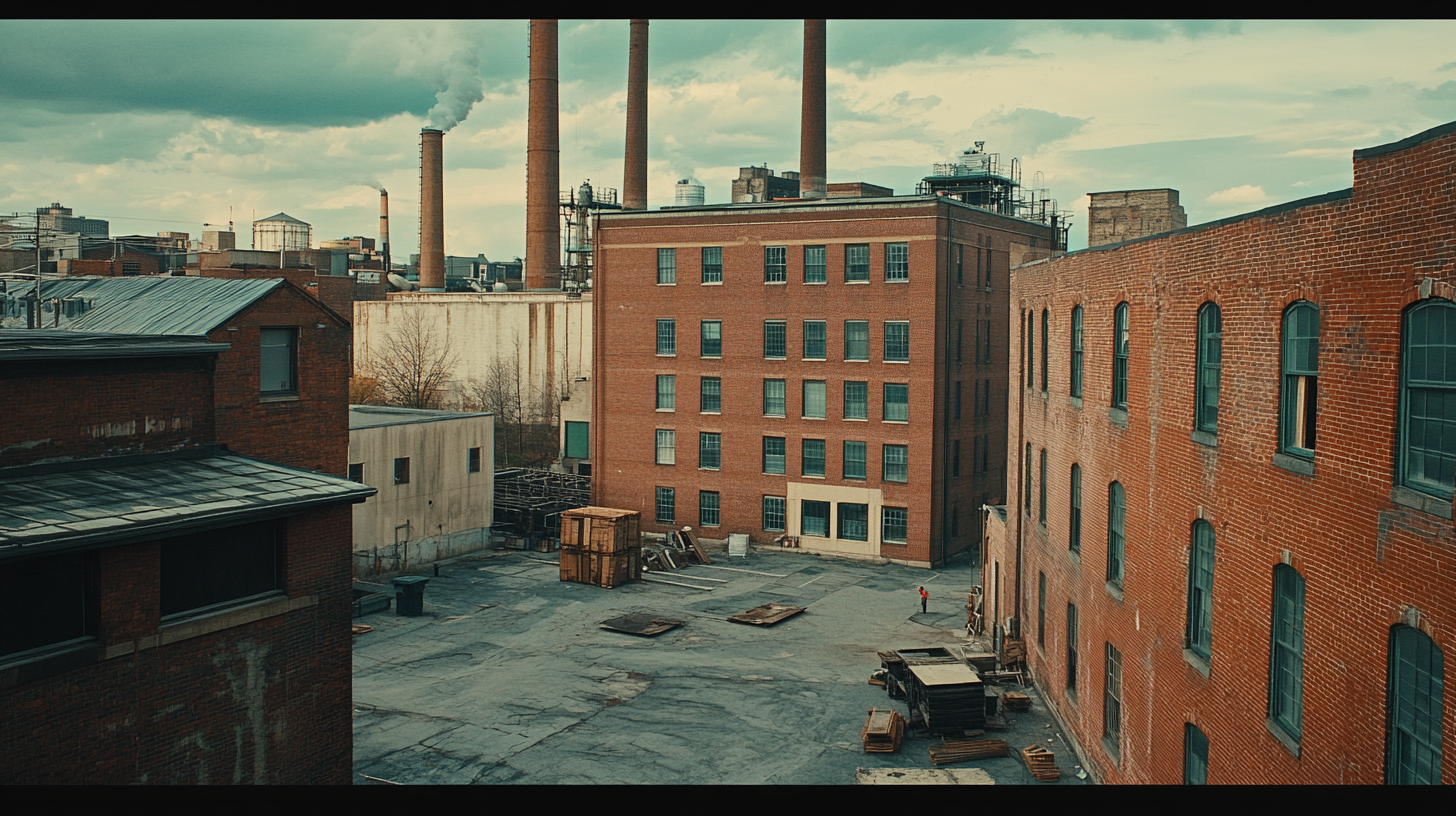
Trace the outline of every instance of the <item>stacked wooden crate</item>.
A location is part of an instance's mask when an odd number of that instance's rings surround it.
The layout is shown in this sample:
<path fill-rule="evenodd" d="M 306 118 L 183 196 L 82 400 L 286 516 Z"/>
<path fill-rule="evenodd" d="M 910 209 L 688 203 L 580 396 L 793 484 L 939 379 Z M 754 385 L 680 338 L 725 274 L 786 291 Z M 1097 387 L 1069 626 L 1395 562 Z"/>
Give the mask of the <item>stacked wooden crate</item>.
<path fill-rule="evenodd" d="M 904 734 L 905 726 L 905 719 L 897 711 L 872 708 L 861 735 L 865 752 L 897 752 Z"/>
<path fill-rule="evenodd" d="M 642 557 L 639 512 L 597 507 L 584 507 L 562 513 L 561 528 L 560 580 L 612 588 L 641 578 Z"/>
<path fill-rule="evenodd" d="M 1021 751 L 1022 756 L 1027 768 L 1036 779 L 1043 782 L 1055 782 L 1059 780 L 1060 772 L 1055 763 L 1055 754 L 1038 745 L 1031 745 Z"/>

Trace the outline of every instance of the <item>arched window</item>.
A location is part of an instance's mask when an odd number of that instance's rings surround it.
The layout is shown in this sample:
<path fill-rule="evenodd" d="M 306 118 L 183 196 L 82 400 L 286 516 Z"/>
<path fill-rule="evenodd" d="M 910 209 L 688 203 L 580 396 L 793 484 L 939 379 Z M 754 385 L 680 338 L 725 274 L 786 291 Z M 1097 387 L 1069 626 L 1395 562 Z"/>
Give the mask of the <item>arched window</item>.
<path fill-rule="evenodd" d="M 1081 489 L 1081 470 L 1078 464 L 1074 463 L 1071 468 L 1070 493 L 1069 549 L 1075 553 L 1080 553 Z"/>
<path fill-rule="evenodd" d="M 1129 328 L 1129 307 L 1125 301 L 1116 306 L 1114 314 L 1113 384 L 1112 399 L 1112 407 L 1126 410 L 1128 401 Z"/>
<path fill-rule="evenodd" d="M 1048 359 L 1049 337 L 1049 310 L 1044 308 L 1042 312 L 1041 329 L 1041 389 L 1044 393 L 1048 391 Z"/>
<path fill-rule="evenodd" d="M 1399 473 L 1401 485 L 1447 500 L 1453 495 L 1453 471 L 1456 467 L 1456 303 L 1432 297 L 1413 306 L 1405 312 L 1402 352 L 1402 395 Z"/>
<path fill-rule="evenodd" d="M 1027 442 L 1024 462 L 1025 480 L 1025 512 L 1027 516 L 1030 516 L 1032 504 L 1032 445 Z"/>
<path fill-rule="evenodd" d="M 1206 521 L 1200 519 L 1193 524 L 1189 564 L 1187 624 L 1186 646 L 1189 650 L 1207 660 L 1211 660 L 1211 630 L 1215 535 L 1213 527 Z"/>
<path fill-rule="evenodd" d="M 1285 310 L 1283 321 L 1281 371 L 1280 449 L 1284 453 L 1308 459 L 1313 459 L 1316 437 L 1316 407 L 1317 403 L 1319 312 L 1315 305 L 1307 301 L 1297 301 Z"/>
<path fill-rule="evenodd" d="M 1035 381 L 1034 349 L 1035 315 L 1034 310 L 1027 310 L 1025 324 L 1025 336 L 1026 340 L 1025 351 L 1026 386 L 1029 388 L 1034 387 Z"/>
<path fill-rule="evenodd" d="M 1296 570 L 1286 564 L 1279 564 L 1274 569 L 1274 597 L 1271 637 L 1269 697 L 1269 720 L 1298 745 L 1302 731 L 1302 696 L 1303 630 L 1305 582 Z"/>
<path fill-rule="evenodd" d="M 1221 361 L 1221 309 L 1216 303 L 1208 302 L 1198 310 L 1198 336 L 1196 382 L 1196 430 L 1210 434 L 1216 433 L 1220 385 Z"/>
<path fill-rule="evenodd" d="M 1083 387 L 1083 311 L 1080 305 L 1072 309 L 1071 324 L 1071 375 L 1069 391 L 1071 397 L 1081 398 Z"/>
<path fill-rule="evenodd" d="M 1120 482 L 1112 482 L 1109 487 L 1108 508 L 1108 541 L 1107 564 L 1107 581 L 1117 585 L 1122 585 L 1124 573 L 1124 550 L 1125 492 Z"/>
<path fill-rule="evenodd" d="M 1399 624 L 1391 630 L 1387 701 L 1388 737 L 1386 764 L 1386 784 L 1441 784 L 1443 689 L 1443 655 L 1432 639 L 1419 629 Z"/>

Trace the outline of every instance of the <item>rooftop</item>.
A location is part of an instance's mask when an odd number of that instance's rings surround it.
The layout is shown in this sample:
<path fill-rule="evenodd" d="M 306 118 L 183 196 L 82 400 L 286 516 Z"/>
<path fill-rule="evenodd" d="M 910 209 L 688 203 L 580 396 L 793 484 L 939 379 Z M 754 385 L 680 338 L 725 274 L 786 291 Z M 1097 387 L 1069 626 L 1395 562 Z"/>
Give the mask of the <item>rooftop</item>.
<path fill-rule="evenodd" d="M 394 425 L 415 424 L 463 418 L 493 416 L 493 414 L 480 412 L 461 412 L 368 405 L 350 405 L 349 430 Z"/>
<path fill-rule="evenodd" d="M 64 359 L 132 358 L 139 357 L 217 354 L 230 348 L 227 343 L 213 343 L 201 338 L 131 335 L 73 331 L 66 329 L 0 329 L 0 361 Z"/>
<path fill-rule="evenodd" d="M 135 335 L 167 335 L 201 337 L 220 327 L 237 314 L 285 283 L 282 278 L 237 279 L 160 276 L 123 277 L 87 277 L 42 281 L 41 292 L 43 300 L 81 298 L 92 306 L 74 317 L 62 319 L 63 326 L 70 331 Z M 0 326 L 24 326 L 23 316 L 11 318 L 0 317 Z M 24 297 L 32 290 L 27 286 L 10 294 Z"/>

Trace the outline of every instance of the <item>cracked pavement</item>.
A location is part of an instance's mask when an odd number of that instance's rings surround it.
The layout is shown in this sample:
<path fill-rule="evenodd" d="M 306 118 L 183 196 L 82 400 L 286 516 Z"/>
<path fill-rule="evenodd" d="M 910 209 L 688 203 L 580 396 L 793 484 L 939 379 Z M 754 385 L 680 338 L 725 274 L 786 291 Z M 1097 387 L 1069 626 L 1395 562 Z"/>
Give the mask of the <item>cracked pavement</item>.
<path fill-rule="evenodd" d="M 611 589 L 561 582 L 554 553 L 484 552 L 444 563 L 425 589 L 424 617 L 404 619 L 389 611 L 363 617 L 375 630 L 354 638 L 354 764 L 357 783 L 370 778 L 408 784 L 524 783 L 533 784 L 850 784 L 857 768 L 929 768 L 929 738 L 906 739 L 898 754 L 865 754 L 859 735 L 870 707 L 906 709 L 867 680 L 879 666 L 877 650 L 964 643 L 965 599 L 979 572 L 964 562 L 935 571 L 756 549 L 745 559 L 713 553 L 718 569 L 698 565 L 667 577 L 713 587 L 710 592 L 645 582 Z M 1031 713 L 1006 715 L 1015 734 L 989 732 L 1016 748 L 1051 737 L 1056 730 L 1036 700 Z M 601 629 L 598 623 L 629 612 L 685 621 L 682 626 L 649 639 Z M 771 601 L 808 607 L 806 612 L 768 627 L 731 623 L 725 617 Z M 1018 759 L 977 761 L 1000 785 L 1030 780 Z M 1075 758 L 1060 743 L 1055 746 L 1065 782 L 1075 782 Z M 921 615 L 916 587 L 923 583 L 931 593 L 929 612 Z"/>

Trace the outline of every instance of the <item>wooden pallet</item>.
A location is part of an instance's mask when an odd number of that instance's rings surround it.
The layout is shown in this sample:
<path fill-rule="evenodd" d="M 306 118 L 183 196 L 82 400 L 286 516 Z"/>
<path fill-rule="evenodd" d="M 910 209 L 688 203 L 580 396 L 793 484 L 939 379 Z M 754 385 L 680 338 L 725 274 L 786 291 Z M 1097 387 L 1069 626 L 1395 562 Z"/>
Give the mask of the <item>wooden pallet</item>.
<path fill-rule="evenodd" d="M 1059 780 L 1060 770 L 1055 764 L 1055 754 L 1039 745 L 1031 745 L 1021 751 L 1022 758 L 1031 774 L 1041 782 L 1055 782 Z"/>
<path fill-rule="evenodd" d="M 991 739 L 982 740 L 947 741 L 943 743 L 929 746 L 930 760 L 937 766 L 985 758 L 1008 756 L 1007 743 L 1003 740 Z"/>
<path fill-rule="evenodd" d="M 892 753 L 898 751 L 905 729 L 905 720 L 897 711 L 872 708 L 861 734 L 865 753 L 876 752 Z"/>
<path fill-rule="evenodd" d="M 1029 696 L 1021 693 L 1007 691 L 1002 696 L 1003 705 L 1007 710 L 1016 711 L 1028 711 L 1031 706 L 1031 700 Z"/>

